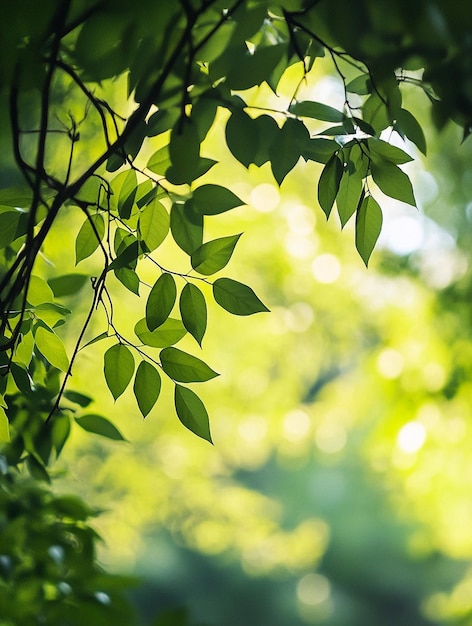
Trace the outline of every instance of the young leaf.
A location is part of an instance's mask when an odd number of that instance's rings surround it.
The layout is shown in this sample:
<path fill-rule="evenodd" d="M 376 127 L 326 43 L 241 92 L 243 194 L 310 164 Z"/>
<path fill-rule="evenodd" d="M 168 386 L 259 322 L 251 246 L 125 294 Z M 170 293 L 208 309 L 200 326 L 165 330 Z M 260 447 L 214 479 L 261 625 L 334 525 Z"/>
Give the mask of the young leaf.
<path fill-rule="evenodd" d="M 396 165 L 385 161 L 381 163 L 372 160 L 371 165 L 371 173 L 374 181 L 382 192 L 388 196 L 414 206 L 416 206 L 413 190 L 409 177 Z"/>
<path fill-rule="evenodd" d="M 169 318 L 155 330 L 151 332 L 148 327 L 145 319 L 139 320 L 135 326 L 134 331 L 138 338 L 147 346 L 162 348 L 170 346 L 181 340 L 187 332 L 181 320 L 172 318 Z"/>
<path fill-rule="evenodd" d="M 212 443 L 210 431 L 208 414 L 203 403 L 197 395 L 191 390 L 180 385 L 176 385 L 174 398 L 176 411 L 178 417 L 182 424 L 192 432 L 198 436 Z"/>
<path fill-rule="evenodd" d="M 202 215 L 214 215 L 222 213 L 244 204 L 235 194 L 225 187 L 219 185 L 207 184 L 199 187 L 194 190 L 192 200 L 196 212 Z"/>
<path fill-rule="evenodd" d="M 160 351 L 161 364 L 165 373 L 172 379 L 179 382 L 203 382 L 211 379 L 219 375 L 200 359 L 178 349 L 173 347 L 167 347 Z"/>
<path fill-rule="evenodd" d="M 381 209 L 372 196 L 366 196 L 357 211 L 356 218 L 356 247 L 367 268 L 368 262 L 377 240 L 381 231 L 382 223 L 383 219 Z"/>
<path fill-rule="evenodd" d="M 340 111 L 332 107 L 319 102 L 307 101 L 302 101 L 294 104 L 289 107 L 289 111 L 294 114 L 301 117 L 308 117 L 322 121 L 333 122 L 343 122 L 345 115 Z"/>
<path fill-rule="evenodd" d="M 135 366 L 134 362 L 134 358 L 128 347 L 122 344 L 116 344 L 108 349 L 105 353 L 104 358 L 104 371 L 107 384 L 115 400 L 125 391 L 133 375 Z"/>
<path fill-rule="evenodd" d="M 126 441 L 126 440 L 116 427 L 107 419 L 97 414 L 88 414 L 81 417 L 75 418 L 76 423 L 84 430 L 114 440 Z"/>
<path fill-rule="evenodd" d="M 337 155 L 334 153 L 325 166 L 320 176 L 318 184 L 318 199 L 320 206 L 328 218 L 337 195 L 340 183 L 343 173 L 343 166 L 341 161 Z"/>
<path fill-rule="evenodd" d="M 191 256 L 191 264 L 193 268 L 201 274 L 206 275 L 210 275 L 220 270 L 227 265 L 231 257 L 235 247 L 242 233 L 237 235 L 220 238 L 206 243 L 201 246 L 194 251 Z"/>
<path fill-rule="evenodd" d="M 55 367 L 66 372 L 69 366 L 69 362 L 63 342 L 53 331 L 43 326 L 38 326 L 35 333 L 35 342 L 38 349 L 48 362 Z"/>
<path fill-rule="evenodd" d="M 80 229 L 75 242 L 76 261 L 76 265 L 82 260 L 88 257 L 96 250 L 104 236 L 105 230 L 105 223 L 103 217 L 100 213 L 96 213 L 87 218 Z"/>
<path fill-rule="evenodd" d="M 193 284 L 187 282 L 181 293 L 179 304 L 182 322 L 187 330 L 196 340 L 200 346 L 206 330 L 207 320 L 207 309 L 204 296 L 200 290 Z"/>
<path fill-rule="evenodd" d="M 133 389 L 138 405 L 143 417 L 146 417 L 153 407 L 159 397 L 161 386 L 161 378 L 156 368 L 146 361 L 142 361 L 137 369 Z"/>
<path fill-rule="evenodd" d="M 213 294 L 216 302 L 227 311 L 235 315 L 250 315 L 259 312 L 268 312 L 269 310 L 260 300 L 249 286 L 229 278 L 218 278 L 213 285 Z"/>
<path fill-rule="evenodd" d="M 172 275 L 168 273 L 163 273 L 158 279 L 152 288 L 149 294 L 146 305 L 146 322 L 150 331 L 153 331 L 161 325 L 169 316 L 175 302 L 177 293 L 176 288 L 175 281 Z"/>
<path fill-rule="evenodd" d="M 168 234 L 170 223 L 169 213 L 162 204 L 156 199 L 142 209 L 139 219 L 138 226 L 141 240 L 146 244 L 148 251 L 153 251 L 162 243 Z"/>
<path fill-rule="evenodd" d="M 203 215 L 196 212 L 191 201 L 188 201 L 184 204 L 174 204 L 171 209 L 170 218 L 170 226 L 173 238 L 179 247 L 190 256 L 196 248 L 202 244 L 203 238 Z"/>

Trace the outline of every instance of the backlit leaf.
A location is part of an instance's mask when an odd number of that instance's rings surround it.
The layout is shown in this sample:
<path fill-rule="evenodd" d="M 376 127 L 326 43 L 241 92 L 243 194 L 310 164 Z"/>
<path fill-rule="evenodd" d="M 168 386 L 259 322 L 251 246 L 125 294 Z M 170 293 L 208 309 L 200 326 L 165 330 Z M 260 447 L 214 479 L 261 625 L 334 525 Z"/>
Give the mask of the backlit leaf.
<path fill-rule="evenodd" d="M 196 435 L 212 443 L 210 431 L 208 414 L 203 403 L 197 395 L 191 390 L 180 385 L 176 385 L 174 399 L 177 416 L 183 425 Z"/>
<path fill-rule="evenodd" d="M 288 110 L 294 114 L 301 117 L 308 117 L 322 121 L 333 122 L 343 122 L 345 115 L 340 111 L 332 107 L 322 103 L 311 101 L 302 101 L 291 105 Z"/>
<path fill-rule="evenodd" d="M 328 218 L 337 195 L 340 183 L 343 173 L 343 166 L 341 161 L 337 155 L 334 153 L 325 166 L 320 176 L 318 184 L 318 199 L 320 206 Z"/>
<path fill-rule="evenodd" d="M 204 275 L 210 275 L 220 270 L 227 265 L 230 259 L 241 234 L 225 237 L 213 240 L 204 244 L 195 250 L 191 256 L 191 262 L 193 269 Z"/>
<path fill-rule="evenodd" d="M 190 200 L 184 204 L 173 204 L 170 215 L 170 226 L 173 238 L 180 248 L 189 255 L 198 247 L 202 244 L 203 236 L 203 215 L 195 211 L 191 202 Z"/>
<path fill-rule="evenodd" d="M 162 349 L 160 353 L 161 364 L 164 371 L 169 377 L 178 382 L 204 382 L 218 376 L 218 373 L 211 369 L 206 363 L 194 356 L 180 350 L 174 347 L 170 347 Z"/>
<path fill-rule="evenodd" d="M 388 196 L 414 206 L 416 206 L 413 190 L 409 177 L 396 165 L 385 161 L 381 164 L 372 160 L 371 165 L 371 173 L 374 181 L 382 192 Z"/>
<path fill-rule="evenodd" d="M 422 153 L 426 156 L 426 139 L 422 127 L 410 111 L 401 108 L 397 115 L 396 123 L 395 127 L 403 132 L 409 140 L 413 142 Z"/>
<path fill-rule="evenodd" d="M 191 283 L 187 283 L 181 293 L 179 304 L 183 324 L 187 330 L 196 340 L 200 345 L 206 330 L 207 322 L 207 309 L 205 299 L 203 294 L 196 286 Z"/>
<path fill-rule="evenodd" d="M 80 229 L 77 236 L 75 244 L 76 260 L 76 265 L 81 261 L 91 255 L 98 247 L 105 233 L 105 223 L 103 217 L 100 213 L 96 213 L 87 218 Z"/>
<path fill-rule="evenodd" d="M 372 196 L 367 196 L 363 201 L 357 211 L 356 218 L 356 248 L 367 267 L 368 262 L 375 245 L 380 234 L 383 220 L 381 208 Z"/>
<path fill-rule="evenodd" d="M 143 360 L 139 365 L 136 372 L 133 390 L 140 410 L 144 418 L 151 410 L 159 397 L 161 386 L 161 378 L 156 368 L 151 364 Z"/>
<path fill-rule="evenodd" d="M 158 327 L 168 318 L 175 302 L 177 293 L 176 288 L 175 281 L 172 275 L 168 273 L 163 273 L 158 279 L 152 288 L 149 294 L 146 305 L 146 322 L 150 331 L 154 331 Z"/>
<path fill-rule="evenodd" d="M 377 138 L 371 138 L 366 141 L 371 154 L 371 158 L 375 160 L 384 159 L 395 164 L 401 164 L 410 162 L 414 159 L 410 155 L 401 149 Z"/>
<path fill-rule="evenodd" d="M 204 215 L 214 215 L 222 213 L 244 204 L 235 194 L 225 187 L 211 184 L 201 186 L 194 190 L 192 200 L 193 205 L 197 213 Z"/>
<path fill-rule="evenodd" d="M 108 349 L 105 353 L 104 358 L 104 371 L 107 384 L 115 400 L 125 391 L 134 373 L 134 358 L 128 347 L 123 344 L 116 344 Z"/>
<path fill-rule="evenodd" d="M 126 441 L 126 440 L 116 427 L 107 419 L 97 414 L 89 414 L 75 418 L 76 423 L 84 430 L 114 440 Z"/>
<path fill-rule="evenodd" d="M 169 318 L 154 331 L 151 332 L 148 327 L 145 319 L 139 320 L 135 326 L 134 331 L 143 344 L 153 347 L 163 348 L 173 345 L 182 339 L 186 334 L 186 329 L 180 319 Z"/>
<path fill-rule="evenodd" d="M 363 181 L 361 176 L 355 171 L 351 174 L 347 171 L 345 171 L 341 180 L 338 193 L 336 197 L 336 204 L 342 227 L 344 227 L 347 222 L 357 209 L 363 188 Z"/>
<path fill-rule="evenodd" d="M 63 342 L 53 331 L 42 326 L 38 326 L 35 333 L 35 343 L 41 353 L 51 365 L 63 371 L 67 371 L 69 366 L 69 362 Z"/>
<path fill-rule="evenodd" d="M 142 209 L 139 218 L 138 227 L 141 238 L 149 251 L 155 250 L 164 240 L 168 234 L 170 223 L 170 217 L 168 212 L 159 200 L 156 199 Z"/>
<path fill-rule="evenodd" d="M 250 315 L 259 312 L 265 312 L 269 310 L 261 301 L 250 287 L 244 284 L 229 278 L 218 278 L 213 285 L 213 294 L 216 302 L 227 311 L 236 315 Z"/>
<path fill-rule="evenodd" d="M 10 441 L 10 437 L 9 422 L 4 408 L 0 406 L 0 443 L 5 443 Z"/>

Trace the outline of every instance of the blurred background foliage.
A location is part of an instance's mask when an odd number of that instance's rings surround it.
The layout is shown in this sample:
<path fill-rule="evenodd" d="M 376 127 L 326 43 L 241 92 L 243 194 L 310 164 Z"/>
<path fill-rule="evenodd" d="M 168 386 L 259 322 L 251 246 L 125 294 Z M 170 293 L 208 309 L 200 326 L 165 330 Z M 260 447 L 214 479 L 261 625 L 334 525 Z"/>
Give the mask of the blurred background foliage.
<path fill-rule="evenodd" d="M 203 156 L 221 159 L 208 176 L 209 181 L 222 177 L 248 205 L 209 220 L 208 238 L 244 232 L 231 265 L 231 277 L 251 284 L 272 313 L 248 319 L 232 317 L 213 306 L 204 347 L 205 358 L 221 375 L 201 392 L 211 416 L 214 446 L 197 439 L 174 418 L 171 395 L 143 421 L 130 393 L 114 404 L 102 378 L 102 343 L 81 351 L 69 388 L 93 394 L 97 408 L 115 422 L 129 443 L 110 442 L 74 428 L 67 454 L 55 465 L 58 473 L 68 469 L 58 488 L 84 496 L 91 506 L 104 511 L 92 524 L 106 539 L 99 560 L 113 572 L 137 575 L 143 582 L 131 595 L 144 623 L 159 610 L 184 605 L 194 623 L 233 626 L 244 624 L 352 626 L 472 624 L 472 517 L 470 445 L 472 434 L 472 382 L 470 227 L 472 216 L 470 163 L 472 144 L 460 146 L 461 131 L 450 125 L 438 137 L 426 115 L 421 121 L 428 137 L 428 163 L 408 164 L 421 211 L 384 198 L 384 232 L 367 271 L 353 247 L 354 229 L 349 223 L 342 234 L 333 216 L 328 223 L 316 204 L 316 185 L 321 165 L 299 163 L 278 190 L 268 165 L 246 169 L 229 154 L 224 141 L 224 119 L 219 119 L 204 144 Z M 46 278 L 74 270 L 72 220 L 81 218 L 70 209 L 56 224 L 58 237 L 51 237 L 40 264 Z M 322 61 L 313 69 L 308 90 L 335 105 L 344 95 Z M 129 310 L 143 304 L 117 283 L 114 295 L 117 321 L 126 331 Z M 70 308 L 87 310 L 87 286 L 66 301 Z M 170 241 L 162 249 L 177 269 L 182 255 Z M 296 66 L 286 73 L 287 94 L 293 92 Z M 270 98 L 263 86 L 253 92 L 254 104 Z M 98 319 L 89 337 L 102 331 Z M 421 98 L 414 91 L 405 98 Z"/>

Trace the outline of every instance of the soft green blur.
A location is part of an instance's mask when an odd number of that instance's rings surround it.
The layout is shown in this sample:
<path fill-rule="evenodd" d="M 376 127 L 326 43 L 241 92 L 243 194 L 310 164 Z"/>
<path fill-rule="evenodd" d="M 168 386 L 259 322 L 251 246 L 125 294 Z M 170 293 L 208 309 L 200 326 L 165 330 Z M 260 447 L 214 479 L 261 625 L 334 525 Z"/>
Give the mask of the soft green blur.
<path fill-rule="evenodd" d="M 465 205 L 472 186 L 468 165 L 472 150 L 467 143 L 459 149 L 459 133 L 449 127 L 439 139 L 430 134 L 430 173 L 419 163 L 411 168 L 421 212 L 385 200 L 385 232 L 368 271 L 355 251 L 352 224 L 342 233 L 332 217 L 328 225 L 316 202 L 316 183 L 321 165 L 300 163 L 278 190 L 267 165 L 247 171 L 226 151 L 222 118 L 204 143 L 203 156 L 222 159 L 207 176 L 210 181 L 224 178 L 248 206 L 208 220 L 207 239 L 244 232 L 231 263 L 220 273 L 251 285 L 272 312 L 248 318 L 232 317 L 215 305 L 210 309 L 209 329 L 203 344 L 203 358 L 222 376 L 198 389 L 210 413 L 214 447 L 194 436 L 176 420 L 170 394 L 143 422 L 130 391 L 114 405 L 102 377 L 102 343 L 84 350 L 76 361 L 70 388 L 94 393 L 96 410 L 110 417 L 129 440 L 129 444 L 103 442 L 77 431 L 57 469 L 67 466 L 71 474 L 64 480 L 104 512 L 95 525 L 106 540 L 100 559 L 112 570 L 137 573 L 146 580 L 135 599 L 144 615 L 164 606 L 186 605 L 195 620 L 218 626 L 294 626 L 309 624 L 354 626 L 450 624 L 472 624 L 472 517 L 470 444 L 472 435 L 471 381 L 472 361 L 469 249 L 471 208 Z M 51 277 L 56 263 L 62 274 L 73 268 L 74 233 L 70 220 L 82 221 L 72 210 L 57 225 L 60 242 L 46 248 L 41 270 Z M 113 294 L 116 319 L 122 330 L 132 333 L 129 312 L 143 311 L 144 303 L 117 284 Z M 331 103 L 340 97 L 334 81 L 320 64 L 306 89 L 318 89 L 319 99 Z M 159 259 L 178 270 L 185 257 L 169 241 L 159 249 Z M 287 98 L 298 82 L 296 66 L 286 77 Z M 86 289 L 69 306 L 87 308 Z M 254 104 L 268 102 L 264 88 L 254 94 Z M 179 345 L 195 354 L 195 344 L 186 338 Z M 94 325 L 95 335 L 102 331 L 99 314 Z"/>

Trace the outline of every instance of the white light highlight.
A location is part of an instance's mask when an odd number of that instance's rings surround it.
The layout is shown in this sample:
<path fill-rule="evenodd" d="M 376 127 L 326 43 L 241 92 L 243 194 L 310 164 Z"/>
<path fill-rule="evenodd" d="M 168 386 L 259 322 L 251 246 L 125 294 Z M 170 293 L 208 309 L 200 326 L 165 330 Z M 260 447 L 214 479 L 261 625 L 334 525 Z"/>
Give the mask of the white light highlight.
<path fill-rule="evenodd" d="M 424 425 L 417 421 L 411 421 L 404 425 L 399 432 L 397 438 L 397 445 L 402 451 L 408 454 L 415 454 L 423 445 L 426 438 L 426 431 Z"/>
<path fill-rule="evenodd" d="M 341 265 L 337 257 L 331 254 L 322 254 L 314 259 L 312 266 L 312 275 L 320 282 L 326 284 L 334 283 L 339 278 L 341 271 Z"/>

